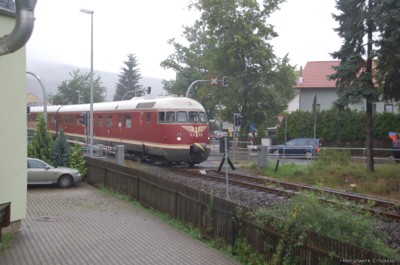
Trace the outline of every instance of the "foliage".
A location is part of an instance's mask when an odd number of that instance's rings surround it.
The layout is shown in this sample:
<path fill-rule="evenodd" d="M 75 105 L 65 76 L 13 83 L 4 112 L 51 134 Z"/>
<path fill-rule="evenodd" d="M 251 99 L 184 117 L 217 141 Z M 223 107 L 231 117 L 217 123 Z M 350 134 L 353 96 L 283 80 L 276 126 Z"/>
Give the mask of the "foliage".
<path fill-rule="evenodd" d="M 261 5 L 259 1 L 251 0 L 245 1 L 203 0 L 196 0 L 189 6 L 201 12 L 200 20 L 196 21 L 192 27 L 185 27 L 183 34 L 190 45 L 185 46 L 172 39 L 169 43 L 174 46 L 175 52 L 160 64 L 165 68 L 172 69 L 179 73 L 176 81 L 164 82 L 164 88 L 171 94 L 185 95 L 188 87 L 194 80 L 204 80 L 211 77 L 217 77 L 228 76 L 230 86 L 218 88 L 200 84 L 192 90 L 190 96 L 200 101 L 205 107 L 210 118 L 231 121 L 233 113 L 240 113 L 242 117 L 242 128 L 246 130 L 250 123 L 255 123 L 258 127 L 271 125 L 275 114 L 283 111 L 294 94 L 295 72 L 286 56 L 281 60 L 275 56 L 269 41 L 278 35 L 273 31 L 273 26 L 267 23 L 268 18 L 278 7 L 282 0 L 266 1 Z"/>
<path fill-rule="evenodd" d="M 324 236 L 342 241 L 368 250 L 375 253 L 388 257 L 395 257 L 395 251 L 386 245 L 384 236 L 375 230 L 376 219 L 369 215 L 361 212 L 361 210 L 354 207 L 349 207 L 348 203 L 342 202 L 334 198 L 330 198 L 329 202 L 320 200 L 316 194 L 306 194 L 292 197 L 291 203 L 283 205 L 277 205 L 272 209 L 261 209 L 255 215 L 258 221 L 267 227 L 271 227 L 281 235 L 280 241 L 273 259 L 272 264 L 289 264 L 300 264 L 291 251 L 296 247 L 305 245 L 311 232 L 314 232 Z"/>
<path fill-rule="evenodd" d="M 140 71 L 137 67 L 138 65 L 137 59 L 135 55 L 129 53 L 128 60 L 124 62 L 125 67 L 121 67 L 121 73 L 118 75 L 119 79 L 116 85 L 116 91 L 113 100 L 115 101 L 125 99 L 130 99 L 130 98 L 143 95 L 142 85 L 138 85 L 141 78 Z M 133 93 L 129 93 L 129 98 L 128 96 L 124 97 L 130 90 Z"/>
<path fill-rule="evenodd" d="M 58 104 L 60 105 L 77 104 L 78 102 L 83 103 L 90 103 L 91 77 L 91 73 L 81 73 L 79 69 L 70 73 L 71 79 L 69 80 L 64 80 L 58 87 L 58 91 L 55 95 L 51 94 L 49 97 L 52 103 L 56 105 Z M 93 75 L 93 102 L 103 102 L 105 99 L 106 88 L 101 86 L 101 78 L 99 77 L 95 78 Z"/>
<path fill-rule="evenodd" d="M 316 137 L 322 139 L 322 146 L 345 146 L 360 147 L 360 144 L 364 142 L 366 138 L 364 133 L 365 129 L 365 113 L 354 110 L 342 110 L 335 108 L 330 109 L 317 112 L 317 124 Z M 374 113 L 373 118 L 373 136 L 375 141 L 384 143 L 383 146 L 390 147 L 392 142 L 388 137 L 388 132 L 392 131 L 396 132 L 400 132 L 400 114 L 386 113 Z M 302 137 L 313 137 L 313 117 L 311 112 L 306 112 L 300 110 L 287 114 L 287 139 Z M 279 126 L 277 132 L 277 136 L 276 143 L 284 142 L 285 126 Z"/>
<path fill-rule="evenodd" d="M 375 43 L 379 48 L 377 66 L 378 76 L 378 80 L 383 89 L 382 91 L 384 99 L 388 100 L 392 99 L 398 101 L 400 100 L 400 72 L 397 70 L 400 69 L 400 49 L 397 47 L 400 42 L 400 2 L 396 0 L 386 0 L 384 1 L 377 1 L 375 9 L 375 19 L 378 31 L 380 32 L 380 38 Z"/>
<path fill-rule="evenodd" d="M 60 132 L 57 138 L 54 142 L 52 150 L 52 161 L 54 166 L 57 167 L 59 166 L 68 167 L 69 165 L 71 154 L 71 148 L 69 144 L 63 131 L 60 131 Z"/>
<path fill-rule="evenodd" d="M 43 115 L 41 113 L 38 118 L 38 124 L 37 129 L 33 137 L 31 142 L 28 146 L 28 157 L 37 158 L 45 161 L 49 163 L 52 163 L 52 153 L 53 141 L 52 136 L 48 133 L 47 128 L 46 122 Z"/>
<path fill-rule="evenodd" d="M 73 168 L 78 169 L 82 176 L 86 176 L 87 174 L 87 163 L 83 156 L 82 147 L 79 143 L 75 143 L 73 147 L 69 165 Z"/>

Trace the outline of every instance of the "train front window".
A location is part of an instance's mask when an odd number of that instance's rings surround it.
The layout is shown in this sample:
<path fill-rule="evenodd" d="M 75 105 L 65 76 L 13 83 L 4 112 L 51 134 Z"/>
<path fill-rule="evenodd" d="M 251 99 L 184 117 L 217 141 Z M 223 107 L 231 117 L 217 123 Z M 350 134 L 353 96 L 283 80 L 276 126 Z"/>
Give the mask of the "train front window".
<path fill-rule="evenodd" d="M 191 122 L 195 123 L 199 122 L 199 117 L 198 112 L 190 111 L 189 114 L 189 122 Z"/>
<path fill-rule="evenodd" d="M 181 111 L 177 112 L 176 122 L 177 121 L 178 123 L 182 123 L 187 122 L 188 118 L 187 120 L 187 113 L 183 111 Z"/>
<path fill-rule="evenodd" d="M 202 123 L 206 123 L 207 121 L 207 117 L 205 113 L 203 112 L 199 112 L 199 116 L 201 124 Z"/>
<path fill-rule="evenodd" d="M 166 122 L 171 123 L 175 122 L 175 112 L 168 111 L 166 114 Z"/>

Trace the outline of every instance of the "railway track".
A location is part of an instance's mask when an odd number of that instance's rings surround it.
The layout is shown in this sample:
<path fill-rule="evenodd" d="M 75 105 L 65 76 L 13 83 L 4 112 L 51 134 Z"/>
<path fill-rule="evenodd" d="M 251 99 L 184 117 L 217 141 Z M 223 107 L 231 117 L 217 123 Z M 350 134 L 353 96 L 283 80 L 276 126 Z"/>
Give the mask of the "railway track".
<path fill-rule="evenodd" d="M 356 206 L 360 207 L 364 210 L 384 217 L 391 220 L 400 221 L 400 202 L 394 201 L 358 194 L 327 188 L 315 187 L 301 184 L 291 183 L 279 180 L 273 178 L 242 173 L 235 173 L 229 172 L 229 185 L 235 185 L 252 190 L 275 194 L 289 198 L 294 195 L 309 192 L 318 193 L 321 199 L 330 201 L 332 197 L 337 198 L 341 198 L 351 202 Z M 205 169 L 201 170 L 197 169 L 180 168 L 176 168 L 176 170 L 182 174 L 188 175 L 192 177 L 196 177 L 221 182 L 226 182 L 226 177 L 225 172 L 218 172 L 213 169 Z"/>

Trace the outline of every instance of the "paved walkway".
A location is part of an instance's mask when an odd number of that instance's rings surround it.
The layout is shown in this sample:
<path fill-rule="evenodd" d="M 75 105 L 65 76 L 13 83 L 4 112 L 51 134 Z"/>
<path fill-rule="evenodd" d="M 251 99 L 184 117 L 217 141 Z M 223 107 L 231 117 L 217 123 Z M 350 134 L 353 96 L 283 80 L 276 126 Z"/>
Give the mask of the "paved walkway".
<path fill-rule="evenodd" d="M 53 187 L 39 187 L 29 188 L 28 193 L 27 217 L 22 222 L 22 229 L 12 241 L 8 249 L 0 254 L 0 265 L 62 265 L 69 264 L 73 265 L 88 264 L 94 265 L 135 264 L 145 265 L 152 264 L 190 265 L 195 264 L 209 265 L 239 264 L 239 263 L 184 233 L 175 229 L 144 210 L 128 202 L 120 200 L 85 183 L 81 183 L 76 187 L 68 189 L 60 189 Z"/>

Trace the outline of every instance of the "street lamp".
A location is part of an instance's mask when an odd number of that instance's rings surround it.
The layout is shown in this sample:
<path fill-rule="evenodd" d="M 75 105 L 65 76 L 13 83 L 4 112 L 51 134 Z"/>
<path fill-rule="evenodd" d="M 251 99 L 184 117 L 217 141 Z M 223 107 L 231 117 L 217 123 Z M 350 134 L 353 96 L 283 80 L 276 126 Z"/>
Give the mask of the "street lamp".
<path fill-rule="evenodd" d="M 78 93 L 78 104 L 80 104 L 80 97 L 81 99 L 80 91 L 78 90 L 75 91 Z"/>
<path fill-rule="evenodd" d="M 91 69 L 90 90 L 90 105 L 89 124 L 89 130 L 90 146 L 89 144 L 90 152 L 90 157 L 93 157 L 93 15 L 94 11 L 85 9 L 80 9 L 80 12 L 88 14 L 92 15 L 91 16 L 91 67 L 90 65 Z"/>
<path fill-rule="evenodd" d="M 47 92 L 44 86 L 44 85 L 41 80 L 37 75 L 33 73 L 28 71 L 26 73 L 34 77 L 39 83 L 41 87 L 43 95 L 43 99 L 44 113 L 44 118 L 47 125 L 47 123 Z"/>

